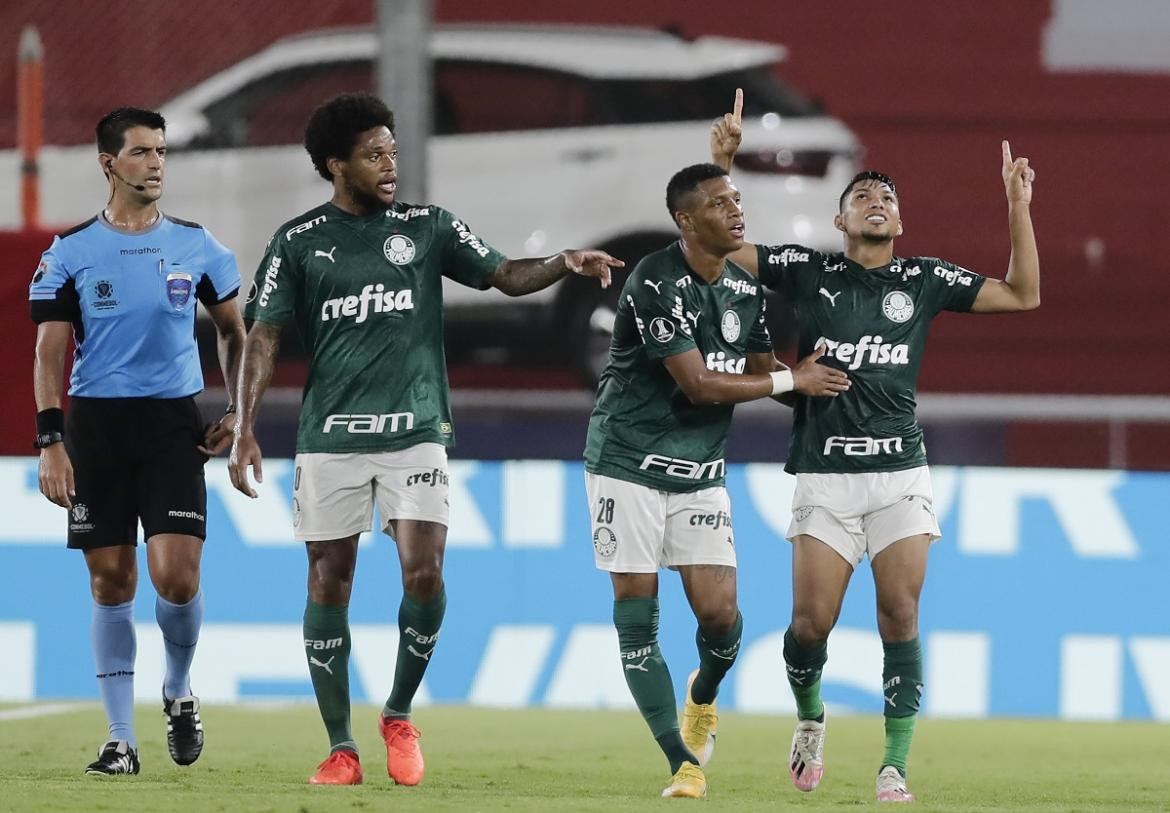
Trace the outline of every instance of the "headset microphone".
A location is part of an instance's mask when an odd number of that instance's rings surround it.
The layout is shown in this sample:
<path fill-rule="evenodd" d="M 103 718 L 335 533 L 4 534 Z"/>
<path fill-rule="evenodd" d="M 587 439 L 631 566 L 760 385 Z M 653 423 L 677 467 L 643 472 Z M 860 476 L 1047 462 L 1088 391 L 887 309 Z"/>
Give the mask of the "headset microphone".
<path fill-rule="evenodd" d="M 134 184 L 127 181 L 115 172 L 112 166 L 112 162 L 107 162 L 107 170 L 116 178 L 126 185 L 130 186 L 140 192 L 145 191 L 146 187 L 144 185 Z"/>

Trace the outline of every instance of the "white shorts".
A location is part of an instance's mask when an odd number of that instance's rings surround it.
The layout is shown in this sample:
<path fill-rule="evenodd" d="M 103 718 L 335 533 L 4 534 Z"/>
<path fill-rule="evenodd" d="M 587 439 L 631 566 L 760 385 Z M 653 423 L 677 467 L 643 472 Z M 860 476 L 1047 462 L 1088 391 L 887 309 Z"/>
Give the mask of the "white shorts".
<path fill-rule="evenodd" d="M 661 567 L 674 568 L 693 565 L 719 565 L 736 566 L 736 559 L 728 493 L 722 485 L 686 493 L 672 493 L 586 471 L 585 477 L 596 565 L 601 570 L 620 573 L 654 573 Z"/>
<path fill-rule="evenodd" d="M 933 542 L 941 536 L 933 508 L 933 493 L 928 466 L 901 471 L 847 474 L 798 473 L 792 505 L 792 518 L 787 534 L 789 541 L 799 535 L 809 535 L 824 542 L 855 567 L 867 553 L 871 560 L 884 549 L 900 539 L 921 534 L 929 534 Z"/>
<path fill-rule="evenodd" d="M 391 534 L 390 521 L 400 519 L 420 520 L 449 525 L 447 450 L 439 443 L 421 443 L 405 450 L 377 453 L 302 453 L 296 455 L 293 499 L 294 537 L 302 542 L 340 539 L 372 530 L 372 506 L 376 500 L 386 533 Z"/>

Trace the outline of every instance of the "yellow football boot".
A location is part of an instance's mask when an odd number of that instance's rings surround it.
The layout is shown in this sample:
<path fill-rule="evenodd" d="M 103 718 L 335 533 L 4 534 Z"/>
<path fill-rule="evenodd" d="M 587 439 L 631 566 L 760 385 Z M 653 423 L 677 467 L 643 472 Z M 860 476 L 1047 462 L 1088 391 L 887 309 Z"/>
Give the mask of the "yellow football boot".
<path fill-rule="evenodd" d="M 705 796 L 707 791 L 707 781 L 704 773 L 700 767 L 689 762 L 684 762 L 673 776 L 670 785 L 663 790 L 661 795 L 665 798 L 701 798 Z"/>
<path fill-rule="evenodd" d="M 684 744 L 698 758 L 700 767 L 706 767 L 714 752 L 718 719 L 717 709 L 714 700 L 709 704 L 697 704 L 691 698 L 691 687 L 698 674 L 698 669 L 690 674 L 687 683 L 685 701 L 681 725 L 681 734 Z"/>

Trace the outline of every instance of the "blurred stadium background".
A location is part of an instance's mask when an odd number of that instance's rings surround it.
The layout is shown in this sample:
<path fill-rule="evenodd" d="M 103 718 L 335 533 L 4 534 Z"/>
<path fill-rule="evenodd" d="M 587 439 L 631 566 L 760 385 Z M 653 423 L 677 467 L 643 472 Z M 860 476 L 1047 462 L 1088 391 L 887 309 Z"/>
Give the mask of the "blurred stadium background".
<path fill-rule="evenodd" d="M 937 322 L 921 376 L 920 407 L 930 446 L 944 535 L 923 598 L 928 664 L 925 709 L 936 716 L 1170 720 L 1170 268 L 1164 250 L 1170 163 L 1170 6 L 1157 0 L 987 0 L 965 5 L 906 0 L 894 6 L 812 2 L 586 4 L 434 0 L 433 34 L 486 23 L 636 27 L 670 32 L 682 44 L 710 35 L 753 41 L 781 60 L 764 68 L 791 111 L 748 111 L 751 125 L 769 130 L 777 146 L 734 172 L 744 186 L 750 239 L 800 239 L 831 217 L 841 183 L 779 224 L 770 217 L 856 162 L 898 180 L 907 231 L 899 255 L 930 254 L 1000 277 L 1008 260 L 998 141 L 1004 138 L 1038 170 L 1033 210 L 1043 267 L 1043 307 L 1010 317 L 945 316 Z M 282 63 L 209 107 L 208 128 L 189 124 L 190 141 L 172 151 L 163 209 L 204 223 L 240 255 L 247 280 L 273 227 L 328 195 L 296 145 L 308 110 L 337 91 L 379 87 L 379 66 L 360 44 L 402 41 L 403 2 L 205 1 L 198 4 L 45 0 L 0 6 L 0 365 L 6 418 L 0 423 L 0 701 L 95 696 L 87 646 L 89 601 L 81 558 L 63 552 L 64 516 L 37 493 L 27 283 L 54 231 L 84 220 L 102 203 L 103 181 L 93 158 L 94 122 L 115 105 L 164 106 L 256 67 L 256 56 L 304 52 L 325 29 L 366 31 L 352 58 Z M 608 582 L 592 568 L 579 459 L 591 399 L 586 345 L 597 342 L 605 302 L 563 311 L 592 292 L 577 288 L 519 321 L 489 302 L 451 310 L 451 358 L 459 444 L 453 455 L 450 614 L 424 691 L 432 702 L 551 707 L 631 707 L 614 660 Z M 683 145 L 678 166 L 706 157 L 706 122 L 731 104 L 641 64 L 636 101 L 594 108 L 576 70 L 606 83 L 619 57 L 600 47 L 593 67 L 517 39 L 512 73 L 489 64 L 489 34 L 468 29 L 444 49 L 472 66 L 443 73 L 437 60 L 427 199 L 461 214 L 484 238 L 512 254 L 562 248 L 563 221 L 601 223 L 618 207 L 655 213 L 612 244 L 628 254 L 647 250 L 670 226 L 660 202 L 669 171 L 655 167 L 656 153 Z M 206 702 L 311 695 L 299 645 L 304 557 L 288 533 L 292 439 L 303 368 L 293 336 L 259 421 L 268 462 L 264 498 L 252 504 L 231 491 L 221 460 L 209 465 L 208 615 L 194 685 Z M 723 697 L 727 705 L 746 712 L 789 708 L 779 647 L 787 620 L 789 479 L 775 465 L 783 459 L 789 419 L 775 404 L 739 408 L 728 455 L 740 546 L 746 647 Z M 385 538 L 369 538 L 350 616 L 356 621 L 353 689 L 358 698 L 377 702 L 390 684 L 394 550 Z M 839 708 L 875 713 L 881 706 L 872 588 L 860 572 L 831 643 L 826 697 Z M 18 113 L 18 43 L 34 25 L 44 46 L 38 225 L 22 220 Z M 665 583 L 664 649 L 685 676 L 692 628 L 676 585 Z M 138 690 L 154 701 L 162 661 L 143 583 Z M 417 81 L 385 95 L 400 114 L 402 149 L 420 151 L 404 110 L 430 101 Z M 521 153 L 524 138 L 551 128 L 563 149 Z M 526 238 L 486 224 L 515 211 Z M 214 386 L 203 396 L 209 410 L 225 398 Z M 783 302 L 776 304 L 780 343 L 786 340 Z"/>

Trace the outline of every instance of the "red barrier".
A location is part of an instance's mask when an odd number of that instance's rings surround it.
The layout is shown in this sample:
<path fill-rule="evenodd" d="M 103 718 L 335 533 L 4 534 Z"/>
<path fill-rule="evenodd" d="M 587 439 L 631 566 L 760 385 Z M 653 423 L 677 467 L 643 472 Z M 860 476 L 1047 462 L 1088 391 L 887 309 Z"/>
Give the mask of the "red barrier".
<path fill-rule="evenodd" d="M 1164 152 L 1170 133 L 1170 73 L 1049 72 L 1041 59 L 1047 28 L 1059 4 L 992 0 L 976 4 L 944 4 L 929 0 L 872 5 L 799 0 L 777 3 L 749 0 L 736 6 L 599 0 L 587 4 L 533 3 L 529 0 L 443 0 L 433 5 L 438 22 L 518 21 L 673 27 L 686 36 L 714 34 L 783 42 L 789 54 L 779 73 L 853 128 L 866 148 L 865 164 L 893 174 L 901 192 L 906 235 L 897 242 L 898 254 L 934 253 L 986 274 L 1002 277 L 1008 256 L 1006 212 L 999 172 L 999 140 L 1009 137 L 1017 154 L 1030 156 L 1038 173 L 1034 218 L 1042 262 L 1042 308 L 1034 313 L 1001 317 L 945 317 L 937 323 L 922 370 L 923 391 L 1152 394 L 1170 393 L 1170 333 L 1163 326 L 1170 279 L 1162 241 L 1170 167 Z M 46 64 L 48 86 L 74 89 L 45 97 L 49 143 L 89 141 L 94 121 L 135 88 L 135 103 L 155 104 L 285 36 L 324 26 L 371 23 L 375 5 L 365 0 L 341 0 L 326 4 L 287 0 L 260 25 L 237 25 L 227 39 L 217 33 L 240 5 L 227 0 L 206 0 L 197 16 L 181 3 L 152 6 L 156 35 L 134 45 L 134 59 L 109 62 L 110 45 L 133 24 L 133 4 L 86 4 L 46 0 L 0 8 L 0 54 L 13 53 L 22 23 L 38 22 L 52 58 Z M 0 147 L 15 144 L 13 67 L 0 58 Z M 142 62 L 168 66 L 143 85 L 138 76 Z"/>
<path fill-rule="evenodd" d="M 35 431 L 35 407 L 33 387 L 33 368 L 36 327 L 29 317 L 28 286 L 42 253 L 52 241 L 54 233 L 40 231 L 0 232 L 0 255 L 4 272 L 0 275 L 0 379 L 3 383 L 3 418 L 0 422 L 0 455 L 29 455 L 33 453 L 31 445 Z"/>

